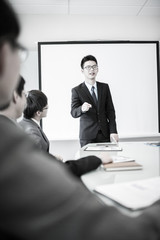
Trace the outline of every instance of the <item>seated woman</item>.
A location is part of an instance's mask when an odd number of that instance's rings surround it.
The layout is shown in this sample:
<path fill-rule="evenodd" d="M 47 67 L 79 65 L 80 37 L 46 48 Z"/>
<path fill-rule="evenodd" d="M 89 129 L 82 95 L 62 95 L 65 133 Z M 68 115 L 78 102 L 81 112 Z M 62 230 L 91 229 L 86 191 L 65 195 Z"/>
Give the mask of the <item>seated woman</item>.
<path fill-rule="evenodd" d="M 49 141 L 47 137 L 41 128 L 40 124 L 40 120 L 45 117 L 47 116 L 48 108 L 48 100 L 46 96 L 42 91 L 38 90 L 32 90 L 28 92 L 27 101 L 27 105 L 24 111 L 24 115 L 23 119 L 19 122 L 20 125 L 29 136 L 33 139 L 35 143 L 40 149 L 49 153 Z M 90 156 L 83 158 L 80 159 L 76 161 L 72 160 L 73 161 L 66 161 L 65 163 L 69 168 L 76 176 L 80 176 L 85 173 L 95 169 L 103 163 L 106 163 L 111 161 L 111 160 L 106 153 L 102 154 L 100 158 L 98 158 L 94 156 Z M 59 157 L 53 156 L 58 159 L 63 160 Z"/>

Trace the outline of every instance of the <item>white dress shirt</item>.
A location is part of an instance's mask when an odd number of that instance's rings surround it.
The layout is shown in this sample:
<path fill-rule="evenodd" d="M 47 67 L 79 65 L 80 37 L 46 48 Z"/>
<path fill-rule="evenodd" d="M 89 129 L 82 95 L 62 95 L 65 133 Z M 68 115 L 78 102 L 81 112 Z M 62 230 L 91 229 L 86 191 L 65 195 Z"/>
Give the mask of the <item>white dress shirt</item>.
<path fill-rule="evenodd" d="M 92 86 L 94 86 L 94 91 L 97 99 L 98 101 L 98 94 L 97 89 L 97 85 L 96 81 L 94 85 L 92 85 L 91 85 L 86 82 L 85 83 L 85 84 L 87 87 L 91 95 L 92 95 L 92 89 L 91 91 Z"/>

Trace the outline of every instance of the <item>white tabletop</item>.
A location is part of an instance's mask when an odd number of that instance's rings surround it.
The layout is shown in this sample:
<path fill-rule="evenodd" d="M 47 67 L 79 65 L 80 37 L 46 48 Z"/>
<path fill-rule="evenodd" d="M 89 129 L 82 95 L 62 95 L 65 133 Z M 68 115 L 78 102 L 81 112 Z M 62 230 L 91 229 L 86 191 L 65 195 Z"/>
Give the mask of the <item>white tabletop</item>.
<path fill-rule="evenodd" d="M 122 147 L 122 151 L 114 152 L 110 152 L 111 155 L 118 155 L 123 156 L 130 157 L 134 158 L 136 162 L 141 164 L 144 168 L 142 170 L 120 171 L 109 172 L 105 171 L 102 167 L 99 167 L 98 169 L 83 175 L 81 178 L 84 183 L 91 191 L 98 185 L 114 183 L 125 182 L 144 179 L 160 176 L 160 147 L 148 145 L 146 142 L 120 142 L 118 145 Z M 85 151 L 86 146 L 94 146 L 97 144 L 89 144 L 79 150 L 76 155 L 76 158 L 78 158 L 90 155 L 94 155 L 98 156 L 100 152 L 96 151 Z"/>

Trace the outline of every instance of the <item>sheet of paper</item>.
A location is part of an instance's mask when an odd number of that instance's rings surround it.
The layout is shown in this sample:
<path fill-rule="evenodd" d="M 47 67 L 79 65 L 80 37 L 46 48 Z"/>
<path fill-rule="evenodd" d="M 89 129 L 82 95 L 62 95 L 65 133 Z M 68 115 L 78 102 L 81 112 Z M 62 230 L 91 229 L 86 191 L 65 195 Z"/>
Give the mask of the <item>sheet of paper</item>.
<path fill-rule="evenodd" d="M 122 148 L 118 146 L 89 146 L 84 149 L 86 151 L 122 151 Z"/>
<path fill-rule="evenodd" d="M 135 161 L 135 159 L 129 157 L 123 156 L 112 156 L 112 159 L 114 163 L 122 162 L 126 162 Z"/>
<path fill-rule="evenodd" d="M 130 182 L 126 183 L 111 184 L 98 186 L 95 189 L 95 191 L 104 195 L 108 197 L 122 205 L 130 209 L 135 210 L 147 207 L 151 205 L 155 202 L 160 199 L 160 177 L 155 177 L 157 178 L 152 178 L 143 180 Z"/>
<path fill-rule="evenodd" d="M 113 142 L 107 142 L 103 143 L 97 143 L 96 146 L 118 146 L 118 143 L 116 142 L 117 143 Z"/>

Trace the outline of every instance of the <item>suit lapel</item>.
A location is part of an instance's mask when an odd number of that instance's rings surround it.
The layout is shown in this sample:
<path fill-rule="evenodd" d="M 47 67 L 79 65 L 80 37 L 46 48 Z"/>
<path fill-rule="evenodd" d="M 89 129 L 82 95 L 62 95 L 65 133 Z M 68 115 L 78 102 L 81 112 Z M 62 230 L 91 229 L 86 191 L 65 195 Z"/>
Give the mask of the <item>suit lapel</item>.
<path fill-rule="evenodd" d="M 41 127 L 38 126 L 39 129 L 43 137 L 47 143 L 49 142 L 47 137 L 46 136 Z"/>
<path fill-rule="evenodd" d="M 103 89 L 99 83 L 100 82 L 97 82 L 97 86 L 98 98 L 98 109 L 100 109 L 100 105 L 102 101 L 102 93 Z"/>
<path fill-rule="evenodd" d="M 31 120 L 33 125 L 34 124 L 37 128 L 38 126 L 39 131 L 40 131 L 42 136 L 47 143 L 49 143 L 49 141 L 45 134 L 40 126 L 31 119 L 30 122 Z"/>

